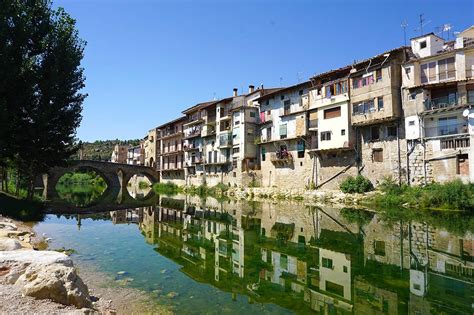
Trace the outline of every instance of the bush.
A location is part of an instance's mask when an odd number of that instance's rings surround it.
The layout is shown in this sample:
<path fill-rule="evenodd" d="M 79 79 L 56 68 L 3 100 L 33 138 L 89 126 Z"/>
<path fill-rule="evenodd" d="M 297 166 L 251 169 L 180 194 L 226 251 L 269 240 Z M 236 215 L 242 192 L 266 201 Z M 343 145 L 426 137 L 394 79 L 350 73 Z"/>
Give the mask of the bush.
<path fill-rule="evenodd" d="M 182 188 L 175 184 L 169 182 L 167 183 L 157 183 L 153 185 L 153 187 L 154 191 L 158 194 L 170 195 L 174 195 L 180 193 L 182 190 Z"/>
<path fill-rule="evenodd" d="M 355 178 L 351 176 L 347 177 L 340 185 L 340 188 L 342 192 L 347 193 L 362 193 L 370 191 L 374 188 L 372 183 L 366 178 L 360 175 L 359 175 L 355 177 Z"/>

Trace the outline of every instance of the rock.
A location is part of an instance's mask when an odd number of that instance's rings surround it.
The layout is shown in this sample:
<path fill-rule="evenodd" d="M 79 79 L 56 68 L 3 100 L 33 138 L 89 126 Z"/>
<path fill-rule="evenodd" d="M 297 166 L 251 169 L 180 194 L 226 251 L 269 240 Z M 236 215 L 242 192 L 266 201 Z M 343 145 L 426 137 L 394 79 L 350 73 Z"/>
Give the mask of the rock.
<path fill-rule="evenodd" d="M 18 240 L 5 237 L 1 237 L 3 238 L 0 238 L 0 251 L 13 251 L 21 248 L 21 245 L 19 241 Z"/>
<path fill-rule="evenodd" d="M 20 276 L 15 285 L 23 285 L 22 292 L 25 295 L 41 299 L 50 299 L 56 302 L 66 305 L 73 305 L 79 308 L 91 307 L 92 303 L 89 295 L 87 286 L 83 282 L 81 278 L 76 275 L 75 268 L 57 264 L 40 267 L 39 269 L 37 265 L 30 265 L 26 270 L 24 274 Z"/>
<path fill-rule="evenodd" d="M 173 299 L 179 295 L 177 292 L 172 291 L 170 292 L 165 296 L 171 299 Z"/>
<path fill-rule="evenodd" d="M 11 263 L 18 263 L 33 264 L 44 265 L 59 264 L 70 267 L 73 267 L 73 263 L 70 257 L 64 254 L 54 251 L 46 251 L 24 250 L 19 250 L 15 251 L 6 251 L 0 252 L 0 265 L 10 262 Z"/>
<path fill-rule="evenodd" d="M 159 272 L 162 274 L 166 273 L 167 271 L 167 269 L 163 269 Z"/>
<path fill-rule="evenodd" d="M 117 275 L 124 275 L 129 274 L 125 271 L 121 271 L 117 272 Z"/>

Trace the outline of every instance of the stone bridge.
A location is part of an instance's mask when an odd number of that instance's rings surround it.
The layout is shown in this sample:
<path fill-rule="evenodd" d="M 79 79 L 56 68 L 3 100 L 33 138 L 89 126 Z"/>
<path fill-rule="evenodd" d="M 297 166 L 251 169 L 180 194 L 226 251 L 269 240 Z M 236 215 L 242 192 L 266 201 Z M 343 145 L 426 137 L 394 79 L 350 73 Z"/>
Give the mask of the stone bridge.
<path fill-rule="evenodd" d="M 116 163 L 88 160 L 77 160 L 69 162 L 67 166 L 63 167 L 53 167 L 47 174 L 43 175 L 43 197 L 48 200 L 58 200 L 59 198 L 56 190 L 56 186 L 60 178 L 65 174 L 69 172 L 80 171 L 93 171 L 102 176 L 107 184 L 107 188 L 103 195 L 109 201 L 113 200 L 122 203 L 122 200 L 133 198 L 128 194 L 127 185 L 130 179 L 135 175 L 142 175 L 147 177 L 151 183 L 158 182 L 159 178 L 157 171 L 151 167 L 135 165 Z"/>

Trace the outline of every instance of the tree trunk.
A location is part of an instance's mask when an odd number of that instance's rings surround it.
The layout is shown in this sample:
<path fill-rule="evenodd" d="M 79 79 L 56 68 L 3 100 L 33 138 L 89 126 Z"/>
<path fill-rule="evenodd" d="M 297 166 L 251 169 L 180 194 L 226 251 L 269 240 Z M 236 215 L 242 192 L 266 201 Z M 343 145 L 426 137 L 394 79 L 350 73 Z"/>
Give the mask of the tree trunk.
<path fill-rule="evenodd" d="M 32 200 L 34 195 L 34 180 L 35 176 L 33 175 L 29 178 L 28 182 L 27 195 L 27 200 Z"/>
<path fill-rule="evenodd" d="M 18 196 L 19 196 L 20 184 L 20 179 L 19 181 L 20 175 L 19 177 L 19 173 L 18 169 L 16 173 L 15 184 L 15 195 Z"/>
<path fill-rule="evenodd" d="M 9 192 L 8 185 L 8 170 L 9 169 L 5 168 L 4 173 L 5 189 L 6 194 L 7 193 Z"/>

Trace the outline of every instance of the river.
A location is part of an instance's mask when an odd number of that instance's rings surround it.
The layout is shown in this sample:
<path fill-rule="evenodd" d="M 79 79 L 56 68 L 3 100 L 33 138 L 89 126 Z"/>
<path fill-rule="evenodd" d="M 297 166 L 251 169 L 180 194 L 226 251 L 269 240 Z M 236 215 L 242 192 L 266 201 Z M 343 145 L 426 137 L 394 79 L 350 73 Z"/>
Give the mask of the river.
<path fill-rule="evenodd" d="M 151 296 L 157 304 L 166 305 L 179 314 L 275 314 L 319 312 L 323 314 L 472 314 L 474 309 L 474 243 L 472 235 L 472 218 L 468 216 L 427 214 L 408 216 L 402 212 L 378 212 L 294 203 L 257 202 L 222 200 L 185 195 L 159 196 L 155 205 L 84 215 L 49 215 L 35 225 L 36 232 L 51 238 L 50 248 L 74 249 L 73 259 L 80 267 L 90 265 L 114 279 L 118 286 L 137 288 Z"/>

